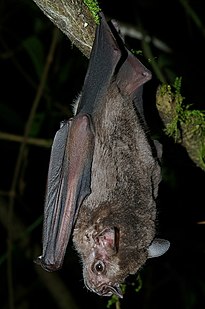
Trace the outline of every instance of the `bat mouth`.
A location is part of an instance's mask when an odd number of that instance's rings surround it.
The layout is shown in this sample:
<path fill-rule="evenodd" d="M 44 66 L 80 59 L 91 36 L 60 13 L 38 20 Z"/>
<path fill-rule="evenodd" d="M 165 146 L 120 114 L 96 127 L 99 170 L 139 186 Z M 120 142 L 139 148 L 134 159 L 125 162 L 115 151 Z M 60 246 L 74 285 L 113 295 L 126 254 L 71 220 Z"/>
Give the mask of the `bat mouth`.
<path fill-rule="evenodd" d="M 86 287 L 91 291 L 99 295 L 100 296 L 108 296 L 108 297 L 113 295 L 113 294 L 120 298 L 123 298 L 123 294 L 119 284 L 113 284 L 115 285 L 107 284 L 103 284 L 95 288 L 91 288 L 88 284 L 85 283 Z"/>
<path fill-rule="evenodd" d="M 114 284 L 116 285 L 103 285 L 97 288 L 96 291 L 97 294 L 103 296 L 112 296 L 113 294 L 120 298 L 123 298 L 123 295 L 121 290 L 119 284 Z"/>

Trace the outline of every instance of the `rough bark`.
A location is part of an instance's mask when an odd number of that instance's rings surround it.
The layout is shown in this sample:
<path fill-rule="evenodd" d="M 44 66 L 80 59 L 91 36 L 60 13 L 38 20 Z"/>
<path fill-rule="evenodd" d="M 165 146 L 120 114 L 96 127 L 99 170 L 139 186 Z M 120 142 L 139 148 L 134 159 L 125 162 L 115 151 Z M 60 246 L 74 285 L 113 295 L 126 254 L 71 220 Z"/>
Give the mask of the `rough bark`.
<path fill-rule="evenodd" d="M 33 0 L 50 20 L 69 38 L 72 44 L 74 44 L 85 56 L 89 58 L 93 42 L 96 25 L 94 18 L 91 12 L 85 4 L 80 0 Z"/>

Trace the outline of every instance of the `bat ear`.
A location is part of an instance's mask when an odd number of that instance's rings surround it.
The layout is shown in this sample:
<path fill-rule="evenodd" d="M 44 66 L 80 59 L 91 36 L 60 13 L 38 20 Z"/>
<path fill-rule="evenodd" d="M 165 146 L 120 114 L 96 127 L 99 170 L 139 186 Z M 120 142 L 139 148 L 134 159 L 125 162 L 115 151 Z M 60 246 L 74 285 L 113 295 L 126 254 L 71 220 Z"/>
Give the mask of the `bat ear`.
<path fill-rule="evenodd" d="M 113 227 L 111 228 L 106 228 L 96 236 L 95 240 L 97 245 L 101 250 L 105 251 L 108 256 L 111 256 L 117 253 L 119 244 L 119 232 L 117 228 Z"/>
<path fill-rule="evenodd" d="M 168 250 L 170 246 L 170 242 L 166 240 L 157 238 L 155 238 L 150 246 L 149 245 L 148 252 L 148 258 L 151 258 L 158 257 L 164 254 Z"/>

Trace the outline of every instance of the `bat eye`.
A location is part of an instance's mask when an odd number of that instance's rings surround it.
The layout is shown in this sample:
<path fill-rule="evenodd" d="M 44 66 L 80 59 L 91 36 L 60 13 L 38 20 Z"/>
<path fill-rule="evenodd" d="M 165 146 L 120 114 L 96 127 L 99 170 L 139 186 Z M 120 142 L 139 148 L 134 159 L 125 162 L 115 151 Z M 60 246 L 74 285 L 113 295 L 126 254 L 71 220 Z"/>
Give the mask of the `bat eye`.
<path fill-rule="evenodd" d="M 100 274 L 98 273 L 103 273 L 105 270 L 105 265 L 102 261 L 99 261 L 95 262 L 93 269 L 95 273 Z"/>

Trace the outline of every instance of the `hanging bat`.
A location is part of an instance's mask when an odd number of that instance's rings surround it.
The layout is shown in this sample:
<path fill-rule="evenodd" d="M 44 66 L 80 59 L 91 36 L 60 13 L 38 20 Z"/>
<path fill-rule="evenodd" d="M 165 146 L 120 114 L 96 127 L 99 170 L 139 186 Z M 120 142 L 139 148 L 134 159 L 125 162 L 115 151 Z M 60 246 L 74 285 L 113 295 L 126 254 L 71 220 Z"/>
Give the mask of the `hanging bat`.
<path fill-rule="evenodd" d="M 129 274 L 135 274 L 145 263 L 148 258 L 159 256 L 165 253 L 169 247 L 169 242 L 162 239 L 155 238 L 156 200 L 158 193 L 158 186 L 161 179 L 160 165 L 156 147 L 149 135 L 143 109 L 142 92 L 143 84 L 150 80 L 151 74 L 134 55 L 129 52 L 112 22 L 108 23 L 101 13 L 101 21 L 97 28 L 88 68 L 81 94 L 75 107 L 75 117 L 63 122 L 53 141 L 48 176 L 47 189 L 44 213 L 43 238 L 43 253 L 38 259 L 38 263 L 45 269 L 53 272 L 62 266 L 68 243 L 72 234 L 74 245 L 82 260 L 84 281 L 87 288 L 100 295 L 109 296 L 113 294 L 122 297 L 120 285 Z"/>

